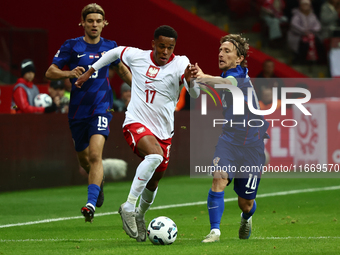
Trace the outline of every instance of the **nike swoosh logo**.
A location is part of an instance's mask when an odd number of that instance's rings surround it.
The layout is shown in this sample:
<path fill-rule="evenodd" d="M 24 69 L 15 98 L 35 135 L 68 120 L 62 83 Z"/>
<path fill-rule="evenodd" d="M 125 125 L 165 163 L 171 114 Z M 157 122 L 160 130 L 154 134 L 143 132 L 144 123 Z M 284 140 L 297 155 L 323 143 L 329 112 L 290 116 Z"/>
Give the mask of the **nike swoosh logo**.
<path fill-rule="evenodd" d="M 208 209 L 212 209 L 217 208 L 220 206 L 216 206 L 212 207 L 208 207 Z"/>
<path fill-rule="evenodd" d="M 251 194 L 255 192 L 256 191 L 245 191 L 245 194 Z"/>
<path fill-rule="evenodd" d="M 124 213 L 122 209 L 122 205 L 119 209 L 119 211 L 118 211 L 120 215 L 123 222 L 123 227 L 126 232 L 130 237 L 131 235 L 127 233 L 131 233 L 133 236 L 137 236 L 133 238 L 135 238 L 138 236 L 138 232 L 136 232 L 132 231 L 132 230 L 125 220 L 125 217 L 127 216 L 123 215 Z M 127 229 L 129 230 L 126 230 Z"/>
<path fill-rule="evenodd" d="M 80 58 L 86 55 L 86 54 L 79 55 L 78 53 L 77 57 Z"/>
<path fill-rule="evenodd" d="M 150 81 L 145 81 L 145 84 L 148 84 L 154 82 L 152 81 L 148 82 Z"/>
<path fill-rule="evenodd" d="M 98 131 L 102 131 L 107 129 L 106 128 L 98 128 Z"/>
<path fill-rule="evenodd" d="M 29 65 L 32 65 L 33 63 L 34 62 L 30 61 L 28 62 L 27 62 L 21 65 L 21 68 L 24 68 Z"/>
<path fill-rule="evenodd" d="M 147 180 L 144 179 L 140 179 L 142 178 L 138 177 L 138 180 L 145 181 Z"/>

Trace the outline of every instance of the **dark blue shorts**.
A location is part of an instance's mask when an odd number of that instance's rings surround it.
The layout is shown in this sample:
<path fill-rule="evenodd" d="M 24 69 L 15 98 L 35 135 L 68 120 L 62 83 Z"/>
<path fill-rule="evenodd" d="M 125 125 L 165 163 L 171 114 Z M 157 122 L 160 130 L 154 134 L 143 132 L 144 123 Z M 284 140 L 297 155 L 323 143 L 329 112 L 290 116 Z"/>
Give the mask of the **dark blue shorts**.
<path fill-rule="evenodd" d="M 112 118 L 112 114 L 109 112 L 102 115 L 97 115 L 89 118 L 81 119 L 69 119 L 69 127 L 70 127 L 75 146 L 75 151 L 80 152 L 84 150 L 89 146 L 89 142 L 92 135 L 99 134 L 103 135 L 106 140 L 110 132 L 109 124 Z"/>
<path fill-rule="evenodd" d="M 246 147 L 233 145 L 226 141 L 221 138 L 219 138 L 215 151 L 214 155 L 213 162 L 214 169 L 223 171 L 228 173 L 229 185 L 234 178 L 234 189 L 237 194 L 241 197 L 247 199 L 253 199 L 256 197 L 257 191 L 261 176 L 262 168 L 265 163 L 264 145 L 262 142 L 260 146 L 252 147 Z"/>

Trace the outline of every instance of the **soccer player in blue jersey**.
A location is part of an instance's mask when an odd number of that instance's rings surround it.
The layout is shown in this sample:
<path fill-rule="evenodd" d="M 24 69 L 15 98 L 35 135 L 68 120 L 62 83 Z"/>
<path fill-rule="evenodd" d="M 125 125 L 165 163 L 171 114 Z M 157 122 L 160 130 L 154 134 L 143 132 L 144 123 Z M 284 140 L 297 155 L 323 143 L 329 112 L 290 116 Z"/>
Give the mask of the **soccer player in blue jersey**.
<path fill-rule="evenodd" d="M 256 209 L 256 204 L 255 199 L 260 180 L 262 167 L 265 163 L 264 145 L 263 138 L 269 138 L 266 132 L 269 124 L 262 116 L 255 115 L 249 111 L 247 99 L 248 87 L 252 87 L 246 66 L 246 59 L 249 47 L 246 39 L 237 34 L 230 34 L 221 38 L 219 52 L 219 67 L 222 72 L 221 77 L 214 77 L 203 73 L 199 66 L 195 63 L 195 68 L 192 68 L 192 73 L 199 83 L 208 85 L 223 84 L 233 85 L 242 90 L 244 97 L 237 100 L 244 100 L 245 111 L 243 115 L 233 115 L 233 98 L 230 90 L 220 90 L 223 109 L 223 114 L 228 123 L 223 125 L 221 134 L 218 141 L 214 155 L 213 162 L 213 166 L 226 167 L 223 169 L 236 169 L 236 171 L 217 171 L 213 173 L 213 182 L 208 194 L 207 204 L 210 218 L 211 231 L 202 242 L 206 243 L 219 241 L 220 237 L 220 223 L 224 210 L 224 190 L 234 179 L 234 189 L 238 197 L 238 205 L 242 211 L 241 216 L 241 223 L 239 231 L 239 239 L 247 239 L 250 237 L 252 224 L 252 216 Z M 259 109 L 256 95 L 253 89 L 252 96 L 254 109 Z M 257 170 L 253 171 L 247 171 L 241 172 L 247 167 L 258 166 Z M 250 119 L 260 119 L 263 121 L 252 121 L 251 126 L 247 124 Z"/>
<path fill-rule="evenodd" d="M 100 37 L 103 27 L 108 24 L 105 18 L 105 13 L 102 7 L 94 3 L 84 7 L 81 13 L 81 25 L 84 29 L 85 35 L 74 39 L 67 40 L 61 47 L 56 54 L 51 65 L 46 73 L 46 77 L 52 80 L 70 78 L 72 84 L 72 88 L 68 114 L 69 124 L 80 164 L 89 174 L 88 179 L 88 199 L 86 205 L 80 209 L 86 221 L 92 222 L 96 206 L 98 207 L 102 206 L 104 200 L 103 187 L 103 174 L 102 153 L 105 141 L 110 133 L 109 124 L 112 118 L 111 110 L 113 102 L 113 94 L 109 83 L 108 76 L 109 65 L 94 73 L 86 83 L 80 88 L 75 87 L 74 83 L 81 74 L 87 70 L 107 51 L 118 46 L 116 42 Z M 118 74 L 126 83 L 131 84 L 131 72 L 117 59 L 114 63 L 114 69 Z M 69 70 L 62 70 L 64 66 L 68 66 Z"/>

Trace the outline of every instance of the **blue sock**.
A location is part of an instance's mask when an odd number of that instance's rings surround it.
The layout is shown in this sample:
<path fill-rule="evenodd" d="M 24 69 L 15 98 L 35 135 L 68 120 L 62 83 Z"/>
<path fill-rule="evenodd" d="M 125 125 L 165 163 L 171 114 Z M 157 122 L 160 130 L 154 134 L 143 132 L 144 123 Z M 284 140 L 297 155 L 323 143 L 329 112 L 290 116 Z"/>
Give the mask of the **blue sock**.
<path fill-rule="evenodd" d="M 91 203 L 94 207 L 96 206 L 98 195 L 99 197 L 100 187 L 98 185 L 94 184 L 90 184 L 88 187 L 88 199 L 87 203 Z"/>
<path fill-rule="evenodd" d="M 220 223 L 224 210 L 224 191 L 220 192 L 213 192 L 210 188 L 209 192 L 207 202 L 208 209 L 211 227 L 211 229 L 220 229 Z"/>
<path fill-rule="evenodd" d="M 253 215 L 256 210 L 257 204 L 256 206 L 256 201 L 254 200 L 253 206 L 249 213 L 244 213 L 243 211 L 242 216 L 242 217 L 247 220 Z"/>

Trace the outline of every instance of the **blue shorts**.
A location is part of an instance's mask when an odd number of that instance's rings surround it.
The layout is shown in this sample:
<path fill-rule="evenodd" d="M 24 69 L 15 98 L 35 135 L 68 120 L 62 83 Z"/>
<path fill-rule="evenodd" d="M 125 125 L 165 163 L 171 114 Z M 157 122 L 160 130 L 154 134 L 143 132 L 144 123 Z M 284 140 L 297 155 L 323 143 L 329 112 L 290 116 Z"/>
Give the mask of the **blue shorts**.
<path fill-rule="evenodd" d="M 228 173 L 229 185 L 234 178 L 234 190 L 237 194 L 239 196 L 245 199 L 253 199 L 256 197 L 257 191 L 261 176 L 262 168 L 265 163 L 264 142 L 260 146 L 252 147 L 236 146 L 220 138 L 219 139 L 215 151 L 214 155 L 213 162 L 214 169 L 219 169 L 223 171 Z"/>
<path fill-rule="evenodd" d="M 112 114 L 109 112 L 102 115 L 97 115 L 92 117 L 81 119 L 69 119 L 69 126 L 71 130 L 72 136 L 75 146 L 75 151 L 80 152 L 84 150 L 89 146 L 89 142 L 92 135 L 99 134 L 103 135 L 106 140 L 110 132 L 109 124 L 112 119 Z"/>

